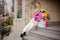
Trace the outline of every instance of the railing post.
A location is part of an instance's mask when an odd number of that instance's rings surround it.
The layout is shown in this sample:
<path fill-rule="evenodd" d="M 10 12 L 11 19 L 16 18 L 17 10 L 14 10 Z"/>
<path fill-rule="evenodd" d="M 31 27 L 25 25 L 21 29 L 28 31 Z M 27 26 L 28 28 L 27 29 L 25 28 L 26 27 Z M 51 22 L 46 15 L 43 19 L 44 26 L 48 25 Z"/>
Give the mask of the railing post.
<path fill-rule="evenodd" d="M 14 0 L 14 18 L 16 21 L 17 17 L 17 0 Z"/>
<path fill-rule="evenodd" d="M 22 0 L 22 15 L 24 20 L 25 18 L 25 3 L 26 5 L 25 0 Z"/>

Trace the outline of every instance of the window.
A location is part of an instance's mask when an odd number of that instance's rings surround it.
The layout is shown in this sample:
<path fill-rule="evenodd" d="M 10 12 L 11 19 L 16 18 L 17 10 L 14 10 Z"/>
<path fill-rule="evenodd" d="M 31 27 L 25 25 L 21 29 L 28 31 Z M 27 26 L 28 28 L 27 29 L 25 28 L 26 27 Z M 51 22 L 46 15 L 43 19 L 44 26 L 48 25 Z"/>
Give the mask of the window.
<path fill-rule="evenodd" d="M 14 19 L 18 19 L 25 18 L 25 0 L 14 0 Z"/>
<path fill-rule="evenodd" d="M 22 0 L 17 0 L 17 18 L 22 18 Z"/>

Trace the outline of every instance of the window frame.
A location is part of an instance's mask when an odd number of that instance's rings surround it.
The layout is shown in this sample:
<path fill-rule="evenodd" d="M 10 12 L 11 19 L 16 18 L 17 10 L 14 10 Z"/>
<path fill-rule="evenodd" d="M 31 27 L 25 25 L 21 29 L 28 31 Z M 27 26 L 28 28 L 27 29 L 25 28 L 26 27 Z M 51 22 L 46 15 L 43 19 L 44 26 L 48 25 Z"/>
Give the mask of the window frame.
<path fill-rule="evenodd" d="M 14 0 L 14 19 L 17 20 L 21 20 L 25 18 L 25 0 L 22 0 L 22 18 L 17 18 L 18 9 L 17 8 L 17 0 Z"/>

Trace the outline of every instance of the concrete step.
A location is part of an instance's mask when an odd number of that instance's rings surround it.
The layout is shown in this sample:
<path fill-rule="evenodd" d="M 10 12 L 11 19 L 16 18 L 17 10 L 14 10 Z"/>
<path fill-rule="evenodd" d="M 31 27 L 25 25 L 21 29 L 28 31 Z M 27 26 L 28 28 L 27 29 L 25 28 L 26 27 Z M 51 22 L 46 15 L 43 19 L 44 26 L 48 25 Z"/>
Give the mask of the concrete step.
<path fill-rule="evenodd" d="M 48 22 L 48 25 L 51 26 L 60 26 L 60 21 L 52 21 Z"/>
<path fill-rule="evenodd" d="M 60 26 L 48 26 L 50 27 L 44 28 L 34 27 L 30 30 L 32 31 L 39 30 L 44 32 L 48 32 L 53 34 L 57 34 L 60 35 Z"/>
<path fill-rule="evenodd" d="M 47 28 L 39 28 L 37 29 L 41 32 L 42 30 L 42 32 L 51 33 L 56 35 L 60 35 L 60 30 L 56 30 Z"/>
<path fill-rule="evenodd" d="M 25 39 L 30 40 L 58 40 L 60 39 L 56 39 L 48 37 L 41 35 L 34 33 L 29 33 L 29 35 L 25 36 Z"/>
<path fill-rule="evenodd" d="M 31 38 L 29 39 L 31 40 L 35 38 L 37 40 L 60 40 L 60 30 L 56 29 L 58 27 L 54 28 L 56 27 L 51 27 L 53 28 L 52 30 L 49 26 L 49 28 L 38 28 L 38 30 L 34 29 L 36 30 L 32 30 L 27 34 L 26 38 L 29 38 L 27 39 Z"/>
<path fill-rule="evenodd" d="M 60 32 L 58 31 L 54 32 L 56 31 L 52 31 L 48 30 L 51 32 L 47 32 L 47 30 L 45 31 L 44 32 L 45 28 L 43 31 L 39 30 L 34 31 L 30 31 L 29 35 L 33 36 L 34 37 L 41 38 L 46 40 L 50 39 L 48 40 L 60 40 L 60 33 L 59 35 Z"/>
<path fill-rule="evenodd" d="M 27 40 L 43 40 L 36 37 L 30 36 L 31 35 L 23 37 Z"/>

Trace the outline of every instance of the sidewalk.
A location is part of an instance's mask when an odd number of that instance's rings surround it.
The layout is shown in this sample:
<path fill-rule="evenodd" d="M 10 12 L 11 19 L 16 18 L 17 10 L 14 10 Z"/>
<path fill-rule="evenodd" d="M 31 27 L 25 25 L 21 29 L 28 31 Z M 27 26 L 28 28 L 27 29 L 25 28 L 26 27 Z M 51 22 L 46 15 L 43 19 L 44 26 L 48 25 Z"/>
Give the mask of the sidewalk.
<path fill-rule="evenodd" d="M 21 31 L 22 31 L 24 27 L 23 28 L 22 26 L 17 29 L 19 30 L 14 31 L 8 36 L 4 37 L 4 39 L 2 40 L 22 40 L 20 37 Z M 50 27 L 49 28 L 49 29 L 58 30 L 60 31 L 60 27 L 58 26 L 52 26 Z M 30 36 L 29 35 L 27 39 L 30 40 L 40 40 L 40 39 Z"/>
<path fill-rule="evenodd" d="M 4 39 L 2 40 L 21 40 L 20 35 L 20 34 L 22 30 L 20 30 L 22 29 L 11 32 L 9 36 L 4 37 Z"/>

